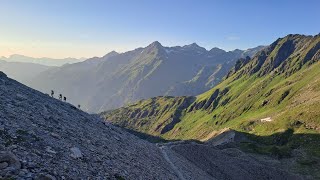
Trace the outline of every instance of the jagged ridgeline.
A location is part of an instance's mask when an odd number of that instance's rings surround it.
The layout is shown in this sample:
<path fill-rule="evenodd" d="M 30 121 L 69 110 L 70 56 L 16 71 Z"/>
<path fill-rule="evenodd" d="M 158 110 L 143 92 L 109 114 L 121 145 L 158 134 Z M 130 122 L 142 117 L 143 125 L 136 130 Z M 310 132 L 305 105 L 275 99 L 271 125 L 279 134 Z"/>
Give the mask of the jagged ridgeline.
<path fill-rule="evenodd" d="M 176 96 L 193 96 L 205 92 L 213 87 L 225 76 L 239 58 L 248 56 L 252 56 L 259 50 L 263 48 L 262 46 L 245 50 L 237 50 L 227 52 L 218 48 L 214 48 L 207 50 L 194 43 L 189 45 L 172 47 L 164 47 L 157 41 L 144 48 L 138 48 L 134 50 L 122 53 L 111 52 L 100 58 L 92 58 L 80 63 L 68 64 L 61 67 L 52 68 L 37 75 L 26 84 L 45 93 L 49 92 L 53 89 L 66 95 L 73 104 L 80 104 L 84 110 L 95 113 L 117 108 L 121 107 L 128 103 L 161 95 Z"/>
<path fill-rule="evenodd" d="M 195 97 L 157 97 L 141 101 L 131 105 L 111 111 L 101 113 L 104 118 L 120 126 L 153 135 L 161 136 L 167 139 L 193 139 L 204 140 L 208 139 L 218 131 L 224 128 L 230 128 L 251 133 L 258 135 L 268 135 L 289 129 L 293 129 L 295 133 L 319 133 L 320 129 L 320 75 L 319 71 L 320 67 L 320 35 L 313 36 L 295 35 L 289 35 L 283 38 L 280 38 L 270 45 L 259 52 L 252 58 L 247 58 L 239 59 L 235 65 L 222 82 L 212 89 Z"/>

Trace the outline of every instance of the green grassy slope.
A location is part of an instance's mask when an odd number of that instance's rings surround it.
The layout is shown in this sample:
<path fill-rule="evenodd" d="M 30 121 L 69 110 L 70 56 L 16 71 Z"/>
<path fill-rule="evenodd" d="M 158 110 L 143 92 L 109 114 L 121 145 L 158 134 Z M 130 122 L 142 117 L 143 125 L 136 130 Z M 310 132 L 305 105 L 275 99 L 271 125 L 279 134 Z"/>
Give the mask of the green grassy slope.
<path fill-rule="evenodd" d="M 320 107 L 320 76 L 319 72 L 320 36 L 289 35 L 276 41 L 267 48 L 259 52 L 253 59 L 243 59 L 238 61 L 235 67 L 231 70 L 226 79 L 214 88 L 207 92 L 198 96 L 194 99 L 191 97 L 159 97 L 141 101 L 135 104 L 109 112 L 102 114 L 106 118 L 121 126 L 154 135 L 159 135 L 168 139 L 204 139 L 215 131 L 225 128 L 232 128 L 236 130 L 248 132 L 260 135 L 269 135 L 275 132 L 283 131 L 289 128 L 294 128 L 296 132 L 311 132 L 318 133 L 320 126 L 320 112 L 317 107 Z M 260 119 L 271 117 L 271 122 L 261 122 Z M 163 130 L 166 124 L 171 124 L 172 127 Z"/>
<path fill-rule="evenodd" d="M 320 178 L 320 174 L 316 173 L 320 163 L 320 36 L 289 35 L 274 42 L 251 59 L 240 59 L 222 82 L 212 89 L 196 97 L 158 97 L 141 101 L 132 105 L 101 114 L 104 118 L 120 126 L 144 133 L 170 140 L 177 139 L 195 139 L 204 141 L 213 137 L 223 130 L 229 128 L 250 135 L 252 139 L 257 140 L 260 144 L 244 144 L 240 146 L 245 150 L 258 153 L 276 155 L 280 157 L 286 157 L 298 152 L 303 155 L 297 156 L 292 167 L 298 172 L 302 171 L 307 174 L 311 174 L 315 177 Z"/>
<path fill-rule="evenodd" d="M 174 125 L 180 122 L 181 113 L 194 101 L 195 97 L 187 97 L 157 97 L 145 100 L 143 100 L 131 105 L 111 111 L 102 113 L 104 117 L 108 119 L 112 117 L 113 122 L 118 125 L 125 128 L 153 135 L 157 135 L 164 134 L 168 132 L 174 128 Z"/>

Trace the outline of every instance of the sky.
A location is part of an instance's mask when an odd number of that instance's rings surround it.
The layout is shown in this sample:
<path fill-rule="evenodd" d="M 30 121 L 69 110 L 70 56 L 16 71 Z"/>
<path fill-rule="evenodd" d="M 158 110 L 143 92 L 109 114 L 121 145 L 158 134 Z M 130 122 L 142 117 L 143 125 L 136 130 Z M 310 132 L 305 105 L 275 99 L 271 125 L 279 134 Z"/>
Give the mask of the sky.
<path fill-rule="evenodd" d="M 320 0 L 314 0 L 180 0 L 0 0 L 0 56 L 8 56 L 12 54 L 20 54 L 35 57 L 49 57 L 53 58 L 102 56 L 111 51 L 123 52 L 137 48 L 146 46 L 154 41 L 158 41 L 165 46 L 172 46 L 190 44 L 194 42 L 208 49 L 218 47 L 226 50 L 245 49 L 261 45 L 268 45 L 278 38 L 291 34 L 298 34 L 315 35 L 320 33 Z"/>

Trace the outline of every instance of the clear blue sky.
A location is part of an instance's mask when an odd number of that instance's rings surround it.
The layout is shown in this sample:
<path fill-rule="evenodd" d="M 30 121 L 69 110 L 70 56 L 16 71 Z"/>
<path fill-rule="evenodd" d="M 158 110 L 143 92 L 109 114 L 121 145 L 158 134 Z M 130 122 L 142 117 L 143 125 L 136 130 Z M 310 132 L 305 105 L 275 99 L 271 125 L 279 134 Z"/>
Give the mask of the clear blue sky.
<path fill-rule="evenodd" d="M 123 52 L 124 51 L 147 45 L 153 41 L 158 40 L 165 46 L 182 45 L 194 42 L 208 49 L 215 47 L 231 50 L 236 48 L 244 49 L 256 46 L 269 44 L 278 38 L 291 33 L 296 33 L 314 35 L 320 33 L 320 0 L 314 0 L 194 0 L 0 0 L 0 56 L 18 53 L 37 57 L 41 56 L 56 57 L 82 57 L 101 56 L 112 50 Z"/>

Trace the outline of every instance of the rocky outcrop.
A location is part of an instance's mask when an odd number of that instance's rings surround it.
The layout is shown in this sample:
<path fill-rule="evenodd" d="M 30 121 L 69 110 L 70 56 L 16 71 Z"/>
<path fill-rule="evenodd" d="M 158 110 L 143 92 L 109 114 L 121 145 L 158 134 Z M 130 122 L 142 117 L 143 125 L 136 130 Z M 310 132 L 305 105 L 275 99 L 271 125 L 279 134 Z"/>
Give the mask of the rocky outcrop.
<path fill-rule="evenodd" d="M 235 76 L 235 80 L 245 75 L 252 75 L 256 73 L 259 77 L 264 76 L 272 72 L 279 73 L 284 73 L 288 76 L 301 69 L 303 65 L 309 62 L 314 63 L 318 59 L 316 55 L 320 47 L 320 40 L 319 36 L 307 36 L 296 34 L 291 34 L 283 38 L 280 38 L 269 46 L 263 49 L 259 52 L 250 60 L 245 59 L 241 59 L 236 62 L 234 67 L 230 71 L 227 75 L 227 79 L 237 72 L 237 76 Z"/>
<path fill-rule="evenodd" d="M 304 63 L 302 64 L 304 64 L 309 61 L 311 60 L 315 60 L 320 59 L 319 56 L 320 45 L 320 41 L 318 42 L 307 52 L 305 57 L 304 58 L 302 62 Z"/>
<path fill-rule="evenodd" d="M 110 121 L 117 125 L 130 129 L 134 129 L 138 130 L 143 129 L 144 133 L 151 131 L 158 134 L 164 134 L 172 130 L 175 126 L 175 125 L 181 121 L 180 119 L 181 113 L 187 109 L 194 101 L 196 97 L 178 97 L 162 96 L 152 98 L 147 102 L 141 106 L 140 106 L 139 102 L 128 107 L 120 108 L 114 111 L 106 112 L 100 114 L 105 120 Z M 164 104 L 161 102 L 166 102 Z"/>
<path fill-rule="evenodd" d="M 0 152 L 0 169 L 4 171 L 6 170 L 4 169 L 9 169 L 13 171 L 19 170 L 21 168 L 21 164 L 18 158 L 12 153 L 8 151 L 4 151 Z"/>

